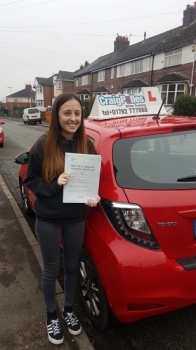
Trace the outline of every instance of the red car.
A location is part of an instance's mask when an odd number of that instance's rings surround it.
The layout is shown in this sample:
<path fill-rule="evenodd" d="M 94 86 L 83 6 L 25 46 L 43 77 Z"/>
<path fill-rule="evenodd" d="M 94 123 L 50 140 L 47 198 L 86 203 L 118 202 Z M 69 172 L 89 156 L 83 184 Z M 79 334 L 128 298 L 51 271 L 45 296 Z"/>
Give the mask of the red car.
<path fill-rule="evenodd" d="M 85 121 L 86 132 L 94 141 L 96 150 L 102 157 L 102 164 L 99 194 L 101 198 L 100 204 L 91 210 L 87 218 L 84 245 L 80 260 L 79 283 L 79 288 L 86 311 L 93 325 L 100 330 L 106 329 L 111 313 L 120 321 L 124 323 L 130 323 L 146 317 L 163 313 L 196 303 L 196 118 L 190 117 L 167 116 L 149 112 L 153 110 L 151 106 L 154 90 L 138 102 L 137 96 L 131 95 L 125 97 L 103 96 L 96 97 L 100 104 L 91 112 L 92 116 Z M 26 212 L 33 210 L 35 195 L 23 186 L 28 160 L 28 153 L 16 157 L 16 162 L 22 164 L 19 173 L 19 181 L 24 205 Z M 100 112 L 102 117 L 95 116 L 95 111 Z"/>
<path fill-rule="evenodd" d="M 0 121 L 0 143 L 0 147 L 3 147 L 4 143 L 4 132 L 2 127 L 1 126 L 2 125 L 6 123 L 4 121 Z"/>

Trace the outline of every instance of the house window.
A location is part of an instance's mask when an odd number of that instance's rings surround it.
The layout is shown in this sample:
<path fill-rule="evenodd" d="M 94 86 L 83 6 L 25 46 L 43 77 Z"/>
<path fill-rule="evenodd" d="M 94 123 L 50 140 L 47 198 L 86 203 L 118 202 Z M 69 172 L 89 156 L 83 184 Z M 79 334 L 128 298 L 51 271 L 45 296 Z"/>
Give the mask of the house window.
<path fill-rule="evenodd" d="M 36 88 L 37 93 L 43 93 L 43 87 L 38 85 Z"/>
<path fill-rule="evenodd" d="M 86 75 L 84 76 L 82 76 L 82 85 L 87 85 L 88 83 L 88 76 Z"/>
<path fill-rule="evenodd" d="M 143 71 L 143 60 L 137 60 L 132 62 L 131 63 L 131 74 L 135 74 L 139 73 Z"/>
<path fill-rule="evenodd" d="M 185 84 L 178 84 L 172 83 L 174 84 L 163 84 L 161 87 L 161 97 L 163 101 L 165 97 L 166 98 L 165 103 L 167 105 L 171 105 L 175 102 L 177 97 L 182 94 L 184 95 L 185 93 Z"/>
<path fill-rule="evenodd" d="M 119 65 L 121 66 L 117 66 L 117 77 L 122 77 L 124 74 L 124 65 Z"/>
<path fill-rule="evenodd" d="M 37 100 L 36 106 L 37 105 L 39 107 L 44 107 L 44 105 L 43 100 Z"/>
<path fill-rule="evenodd" d="M 114 67 L 112 67 L 111 70 L 111 79 L 114 79 Z"/>
<path fill-rule="evenodd" d="M 98 95 L 106 95 L 109 93 L 105 92 L 95 92 L 91 95 L 94 97 L 96 97 Z"/>
<path fill-rule="evenodd" d="M 78 79 L 75 79 L 75 86 L 78 87 Z"/>
<path fill-rule="evenodd" d="M 106 80 L 105 79 L 105 70 L 100 71 L 98 72 L 98 76 L 97 80 L 98 82 Z"/>
<path fill-rule="evenodd" d="M 62 89 L 62 82 L 60 81 L 58 82 L 57 80 L 56 85 L 56 89 Z"/>
<path fill-rule="evenodd" d="M 165 67 L 167 67 L 181 64 L 182 56 L 182 49 L 178 49 L 174 50 L 171 51 L 167 52 L 166 51 L 165 58 Z"/>
<path fill-rule="evenodd" d="M 140 94 L 141 90 L 141 88 L 130 88 L 128 89 L 124 89 L 123 92 L 125 94 Z"/>
<path fill-rule="evenodd" d="M 89 95 L 80 95 L 80 100 L 84 101 L 82 100 L 88 100 L 89 99 Z"/>

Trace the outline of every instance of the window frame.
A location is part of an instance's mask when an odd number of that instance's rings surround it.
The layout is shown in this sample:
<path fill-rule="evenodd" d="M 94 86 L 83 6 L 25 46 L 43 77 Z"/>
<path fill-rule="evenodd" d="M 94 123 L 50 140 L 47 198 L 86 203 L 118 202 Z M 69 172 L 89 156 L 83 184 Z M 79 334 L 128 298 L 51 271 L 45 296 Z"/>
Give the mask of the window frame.
<path fill-rule="evenodd" d="M 57 81 L 55 82 L 56 86 L 57 91 L 58 90 L 62 90 L 62 81 Z"/>
<path fill-rule="evenodd" d="M 43 86 L 41 85 L 37 85 L 36 90 L 37 93 L 43 93 Z"/>
<path fill-rule="evenodd" d="M 114 67 L 111 67 L 111 79 L 114 79 Z"/>
<path fill-rule="evenodd" d="M 165 59 L 164 66 L 165 68 L 181 64 L 182 62 L 182 48 L 178 49 L 176 49 L 165 52 Z"/>
<path fill-rule="evenodd" d="M 88 75 L 84 75 L 83 77 L 82 75 L 82 86 L 85 85 L 89 84 L 88 83 Z"/>
<path fill-rule="evenodd" d="M 125 65 L 123 64 L 119 65 L 117 67 L 117 78 L 125 76 L 124 75 L 124 71 Z"/>
<path fill-rule="evenodd" d="M 97 78 L 97 82 L 105 81 L 105 70 L 100 70 L 99 72 L 98 70 Z"/>
<path fill-rule="evenodd" d="M 44 101 L 42 100 L 37 100 L 36 103 L 37 107 L 44 107 Z"/>
<path fill-rule="evenodd" d="M 166 96 L 165 105 L 172 105 L 175 103 L 176 99 L 180 94 L 184 94 L 185 95 L 186 88 L 186 84 L 181 82 L 182 83 L 178 82 L 179 83 L 173 82 L 175 83 L 167 83 L 169 84 L 164 83 L 160 85 L 160 94 L 163 101 Z M 183 90 L 179 88 L 179 89 L 177 88 L 181 85 L 185 86 Z M 175 89 L 172 90 L 172 86 L 175 86 Z M 166 87 L 165 91 L 164 89 L 163 91 L 163 87 Z"/>
<path fill-rule="evenodd" d="M 137 74 L 143 72 L 143 59 L 141 59 L 133 61 L 129 64 L 131 64 L 131 74 Z"/>

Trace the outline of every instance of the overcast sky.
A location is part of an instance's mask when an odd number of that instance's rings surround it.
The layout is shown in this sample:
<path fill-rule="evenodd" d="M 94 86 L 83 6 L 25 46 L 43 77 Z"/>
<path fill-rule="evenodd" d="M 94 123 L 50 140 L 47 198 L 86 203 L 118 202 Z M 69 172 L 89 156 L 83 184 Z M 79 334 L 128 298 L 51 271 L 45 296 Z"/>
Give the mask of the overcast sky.
<path fill-rule="evenodd" d="M 0 0 L 0 101 L 5 100 L 6 96 L 23 89 L 25 84 L 34 83 L 35 77 L 49 77 L 60 70 L 69 71 L 76 71 L 87 59 L 90 63 L 97 58 L 113 51 L 114 43 L 117 33 L 123 36 L 128 35 L 132 44 L 142 41 L 145 31 L 147 38 L 182 25 L 183 12 L 188 4 L 193 5 L 193 3 L 183 0 L 83 0 Z"/>

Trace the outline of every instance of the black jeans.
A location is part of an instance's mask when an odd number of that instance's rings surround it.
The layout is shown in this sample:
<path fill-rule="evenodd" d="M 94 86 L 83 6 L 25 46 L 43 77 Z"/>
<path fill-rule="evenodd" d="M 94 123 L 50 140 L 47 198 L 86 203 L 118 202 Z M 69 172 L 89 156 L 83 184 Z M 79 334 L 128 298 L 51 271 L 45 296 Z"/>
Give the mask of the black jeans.
<path fill-rule="evenodd" d="M 47 312 L 52 312 L 56 310 L 56 303 L 55 299 L 56 289 L 56 281 L 59 271 L 60 249 L 60 240 L 62 236 L 64 249 L 63 250 L 64 272 L 64 305 L 69 307 L 73 305 L 74 297 L 77 284 L 78 268 L 78 263 L 83 241 L 84 234 L 85 222 L 69 223 L 64 222 L 60 225 L 46 222 L 36 219 L 36 231 L 41 251 L 43 262 L 43 278 L 42 280 L 44 297 L 46 305 Z"/>

